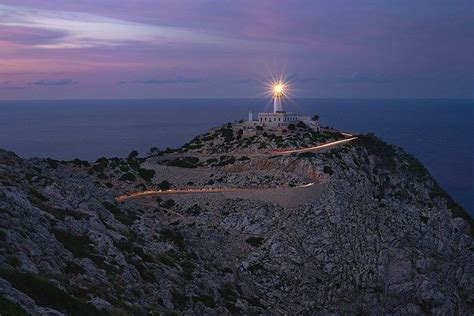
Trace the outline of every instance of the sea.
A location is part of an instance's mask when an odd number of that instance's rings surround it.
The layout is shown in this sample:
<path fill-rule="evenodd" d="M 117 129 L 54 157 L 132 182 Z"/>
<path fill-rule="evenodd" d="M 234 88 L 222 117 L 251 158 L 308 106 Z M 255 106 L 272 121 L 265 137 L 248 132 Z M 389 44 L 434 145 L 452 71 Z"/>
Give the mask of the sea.
<path fill-rule="evenodd" d="M 94 160 L 101 156 L 112 157 L 123 157 L 133 150 L 138 150 L 143 156 L 153 147 L 163 148 L 180 146 L 198 134 L 206 132 L 210 128 L 224 123 L 247 118 L 249 111 L 259 112 L 271 110 L 271 101 L 262 99 L 134 99 L 130 100 L 106 100 L 0 101 L 0 148 L 12 151 L 23 157 L 48 157 L 67 160 L 76 158 Z M 445 190 L 472 215 L 474 215 L 474 149 L 474 100 L 466 99 L 291 99 L 284 106 L 287 111 L 319 115 L 323 126 L 331 126 L 341 130 L 357 133 L 373 133 L 390 143 L 402 147 L 420 160 Z"/>

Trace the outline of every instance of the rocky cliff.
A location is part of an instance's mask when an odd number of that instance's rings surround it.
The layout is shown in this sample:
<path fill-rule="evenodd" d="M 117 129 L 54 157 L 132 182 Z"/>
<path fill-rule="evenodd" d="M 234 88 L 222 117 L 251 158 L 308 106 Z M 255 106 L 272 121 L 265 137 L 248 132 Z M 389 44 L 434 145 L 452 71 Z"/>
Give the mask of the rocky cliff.
<path fill-rule="evenodd" d="M 451 314 L 468 315 L 474 313 L 474 245 L 472 235 L 472 218 L 442 190 L 419 162 L 408 154 L 369 135 L 342 146 L 325 151 L 274 157 L 236 157 L 221 164 L 163 166 L 157 158 L 140 159 L 133 155 L 126 159 L 100 159 L 95 164 L 81 161 L 61 162 L 49 159 L 23 159 L 10 152 L 0 150 L 0 314 L 66 315 L 235 314 Z M 264 182 L 267 189 L 287 183 L 290 187 L 311 180 L 318 188 L 318 195 L 291 207 L 240 195 L 204 194 L 153 196 L 118 202 L 114 199 L 121 193 L 160 187 L 216 185 L 244 186 Z M 299 190 L 289 191 L 287 199 L 299 199 Z"/>

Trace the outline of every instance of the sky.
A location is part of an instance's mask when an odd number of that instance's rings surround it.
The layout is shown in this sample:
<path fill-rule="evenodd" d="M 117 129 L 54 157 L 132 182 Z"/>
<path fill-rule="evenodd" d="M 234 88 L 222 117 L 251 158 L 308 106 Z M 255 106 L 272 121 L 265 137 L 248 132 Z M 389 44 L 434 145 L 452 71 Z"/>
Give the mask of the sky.
<path fill-rule="evenodd" d="M 0 99 L 93 99 L 209 97 L 223 98 L 264 96 L 265 82 L 272 76 L 285 76 L 291 83 L 293 97 L 347 98 L 474 98 L 474 1 L 470 0 L 259 0 L 88 0 L 77 1 L 57 0 L 0 0 Z"/>

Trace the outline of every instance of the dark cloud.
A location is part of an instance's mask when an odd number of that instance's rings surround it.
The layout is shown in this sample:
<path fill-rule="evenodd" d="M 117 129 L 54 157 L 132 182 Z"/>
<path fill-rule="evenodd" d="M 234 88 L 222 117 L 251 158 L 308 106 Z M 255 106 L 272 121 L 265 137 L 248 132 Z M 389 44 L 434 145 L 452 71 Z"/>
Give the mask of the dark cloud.
<path fill-rule="evenodd" d="M 63 79 L 61 80 L 40 80 L 27 83 L 30 85 L 47 86 L 59 86 L 74 85 L 78 83 L 79 82 L 69 79 Z"/>

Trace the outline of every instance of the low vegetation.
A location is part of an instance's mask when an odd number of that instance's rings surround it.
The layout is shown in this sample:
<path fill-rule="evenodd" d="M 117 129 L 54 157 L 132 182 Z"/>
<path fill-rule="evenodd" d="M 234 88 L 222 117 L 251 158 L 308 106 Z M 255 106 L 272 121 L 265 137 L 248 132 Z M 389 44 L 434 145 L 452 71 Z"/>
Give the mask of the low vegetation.
<path fill-rule="evenodd" d="M 0 276 L 7 280 L 17 289 L 23 292 L 32 298 L 39 305 L 55 309 L 71 315 L 99 315 L 101 314 L 97 309 L 86 302 L 73 296 L 68 294 L 63 290 L 56 287 L 46 279 L 40 276 L 35 274 L 19 272 L 7 270 L 0 270 Z M 7 307 L 14 312 L 18 312 L 18 315 L 22 315 L 21 310 L 5 303 L 4 301 L 0 300 L 1 304 L 7 305 Z M 6 311 L 1 308 L 0 309 L 2 313 Z"/>

